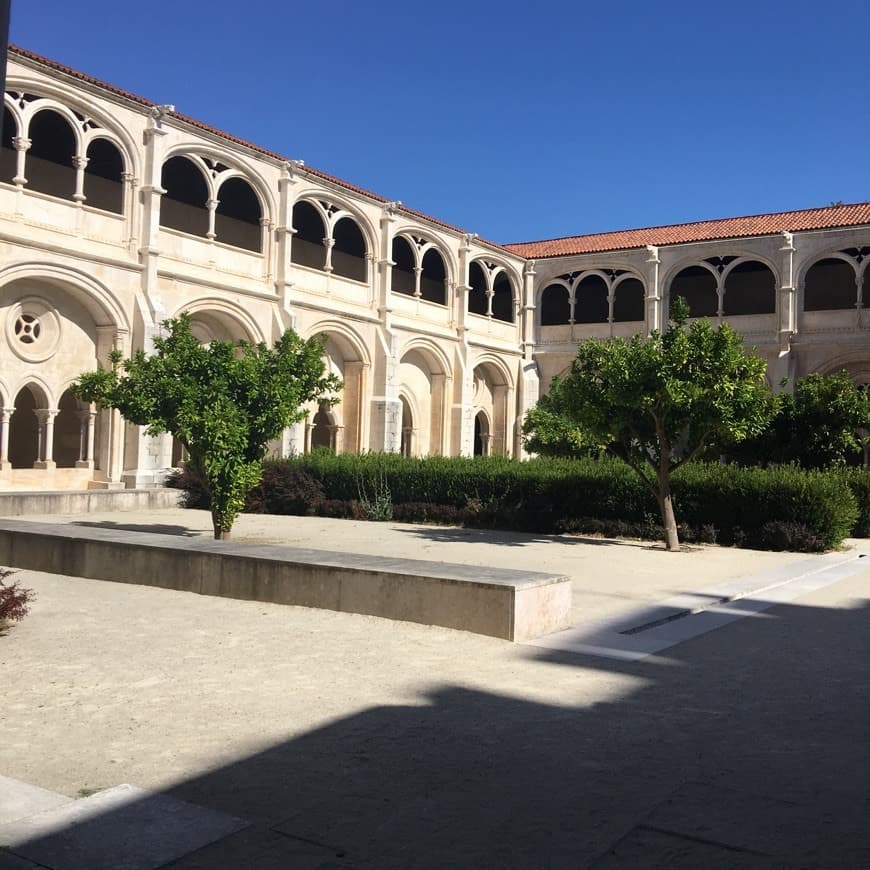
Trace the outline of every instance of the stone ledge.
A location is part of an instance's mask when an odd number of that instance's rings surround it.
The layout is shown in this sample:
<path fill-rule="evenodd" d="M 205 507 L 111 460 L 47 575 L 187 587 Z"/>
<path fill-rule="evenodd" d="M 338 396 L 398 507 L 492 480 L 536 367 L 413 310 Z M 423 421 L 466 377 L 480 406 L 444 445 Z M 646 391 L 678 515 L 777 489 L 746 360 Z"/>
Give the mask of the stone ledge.
<path fill-rule="evenodd" d="M 162 488 L 144 489 L 104 489 L 37 491 L 14 491 L 0 492 L 0 516 L 43 516 L 49 514 L 82 514 L 100 511 L 130 511 L 178 507 L 181 490 Z"/>
<path fill-rule="evenodd" d="M 0 565 L 103 580 L 126 582 L 217 596 L 319 608 L 441 626 L 521 642 L 566 628 L 570 623 L 572 588 L 568 577 L 551 574 L 285 547 L 216 541 L 202 537 L 185 537 L 145 532 L 0 519 Z"/>

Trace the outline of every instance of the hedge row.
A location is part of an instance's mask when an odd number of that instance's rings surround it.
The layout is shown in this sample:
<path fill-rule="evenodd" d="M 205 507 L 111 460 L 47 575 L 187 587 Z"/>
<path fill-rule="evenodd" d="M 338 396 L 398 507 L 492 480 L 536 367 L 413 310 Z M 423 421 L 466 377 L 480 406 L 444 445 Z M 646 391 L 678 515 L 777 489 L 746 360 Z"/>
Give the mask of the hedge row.
<path fill-rule="evenodd" d="M 362 517 L 457 524 L 543 533 L 569 531 L 656 538 L 662 535 L 657 501 L 632 470 L 618 460 L 537 459 L 521 463 L 498 457 L 408 459 L 395 454 L 334 455 L 320 452 L 288 460 L 265 462 L 263 483 L 250 494 L 247 510 L 258 512 Z M 769 549 L 822 550 L 838 545 L 849 534 L 870 535 L 870 472 L 858 469 L 841 472 L 807 471 L 791 466 L 762 469 L 698 462 L 675 473 L 672 486 L 681 539 Z M 188 480 L 189 504 L 204 505 Z"/>

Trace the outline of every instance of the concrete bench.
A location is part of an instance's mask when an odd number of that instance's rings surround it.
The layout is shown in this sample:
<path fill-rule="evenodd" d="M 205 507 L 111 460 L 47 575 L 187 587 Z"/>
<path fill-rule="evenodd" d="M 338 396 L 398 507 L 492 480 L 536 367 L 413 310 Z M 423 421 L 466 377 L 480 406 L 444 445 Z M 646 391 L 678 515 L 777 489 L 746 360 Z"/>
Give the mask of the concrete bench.
<path fill-rule="evenodd" d="M 566 628 L 570 624 L 571 582 L 564 576 L 540 573 L 296 548 L 216 541 L 201 536 L 189 537 L 108 528 L 0 519 L 0 565 L 72 576 L 139 584 L 210 595 L 326 609 L 448 627 L 519 642 Z"/>

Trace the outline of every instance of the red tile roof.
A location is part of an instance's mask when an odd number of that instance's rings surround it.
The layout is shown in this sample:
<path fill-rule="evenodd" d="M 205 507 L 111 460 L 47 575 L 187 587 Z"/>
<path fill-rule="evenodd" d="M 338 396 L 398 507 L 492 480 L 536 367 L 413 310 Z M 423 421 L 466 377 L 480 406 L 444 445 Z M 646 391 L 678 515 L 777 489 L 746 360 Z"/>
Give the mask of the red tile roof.
<path fill-rule="evenodd" d="M 627 230 L 504 245 L 507 249 L 528 259 L 542 259 L 551 257 L 639 248 L 649 245 L 662 246 L 709 240 L 728 239 L 775 234 L 785 231 L 792 232 L 864 225 L 870 224 L 870 202 L 839 205 L 795 211 L 712 220 L 656 227 Z"/>
<path fill-rule="evenodd" d="M 21 47 L 9 44 L 9 53 L 40 64 L 79 80 L 93 85 L 128 100 L 150 108 L 156 104 L 139 96 Z M 177 112 L 170 112 L 167 116 L 278 161 L 285 162 L 290 158 L 259 146 L 192 118 Z M 316 169 L 306 164 L 303 168 L 305 172 L 381 203 L 388 203 L 387 199 L 336 177 Z M 397 212 L 417 217 L 452 231 L 463 234 L 467 231 L 403 205 L 399 205 Z M 505 246 L 477 237 L 475 241 L 489 246 L 506 250 Z"/>

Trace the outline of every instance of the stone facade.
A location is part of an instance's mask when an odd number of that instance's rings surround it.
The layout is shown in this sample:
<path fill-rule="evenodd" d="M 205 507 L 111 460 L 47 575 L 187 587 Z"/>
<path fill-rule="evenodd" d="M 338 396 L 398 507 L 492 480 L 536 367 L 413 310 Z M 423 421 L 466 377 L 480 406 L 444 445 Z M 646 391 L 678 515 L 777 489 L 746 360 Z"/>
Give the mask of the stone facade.
<path fill-rule="evenodd" d="M 106 362 L 111 351 L 149 350 L 165 318 L 190 311 L 197 337 L 272 341 L 290 326 L 304 336 L 327 335 L 327 365 L 345 382 L 339 405 L 308 408 L 308 421 L 287 431 L 274 451 L 285 455 L 325 445 L 339 451 L 390 450 L 411 455 L 497 453 L 521 457 L 520 422 L 553 375 L 568 367 L 577 341 L 593 335 L 627 335 L 659 327 L 666 319 L 669 294 L 678 285 L 713 317 L 727 317 L 768 360 L 771 384 L 812 371 L 845 367 L 862 380 L 870 380 L 870 343 L 862 304 L 870 271 L 870 219 L 850 226 L 617 250 L 535 256 L 534 245 L 499 246 L 218 131 L 21 50 L 10 49 L 0 173 L 0 489 L 51 489 L 156 485 L 180 457 L 170 437 L 150 438 L 113 412 L 82 406 L 67 391 L 79 373 Z M 836 291 L 837 308 L 827 310 L 815 284 L 841 282 L 852 275 L 853 296 Z M 740 297 L 748 312 L 731 314 L 729 303 Z"/>

